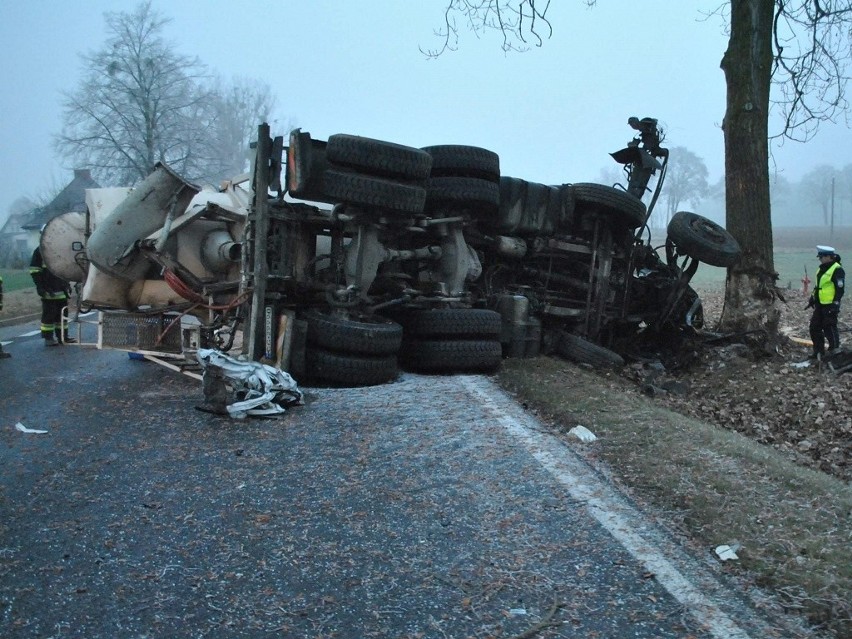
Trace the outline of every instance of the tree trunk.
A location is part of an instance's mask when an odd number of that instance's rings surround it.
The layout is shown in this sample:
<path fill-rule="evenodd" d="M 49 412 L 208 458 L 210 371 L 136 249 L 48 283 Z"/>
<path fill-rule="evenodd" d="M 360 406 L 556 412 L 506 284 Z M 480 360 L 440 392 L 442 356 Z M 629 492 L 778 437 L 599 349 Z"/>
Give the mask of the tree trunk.
<path fill-rule="evenodd" d="M 769 94 L 772 69 L 772 48 L 774 0 L 731 0 L 731 32 L 728 48 L 721 62 L 727 85 L 727 104 L 723 126 L 725 145 L 726 225 L 728 231 L 738 240 L 743 252 L 741 260 L 728 270 L 725 297 L 725 308 L 720 322 L 722 330 L 738 332 L 766 329 L 771 337 L 777 335 L 780 312 L 776 305 L 775 283 L 777 278 L 774 266 L 769 184 L 768 141 Z"/>

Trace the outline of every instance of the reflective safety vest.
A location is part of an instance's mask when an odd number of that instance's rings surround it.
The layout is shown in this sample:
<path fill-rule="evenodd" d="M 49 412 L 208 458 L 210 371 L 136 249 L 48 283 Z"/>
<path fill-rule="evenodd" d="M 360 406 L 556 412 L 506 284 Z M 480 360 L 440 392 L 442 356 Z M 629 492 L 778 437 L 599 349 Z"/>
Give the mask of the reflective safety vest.
<path fill-rule="evenodd" d="M 822 274 L 817 276 L 815 288 L 815 295 L 821 305 L 831 304 L 835 299 L 835 295 L 836 291 L 832 276 L 835 270 L 840 267 L 840 262 L 835 262 Z"/>

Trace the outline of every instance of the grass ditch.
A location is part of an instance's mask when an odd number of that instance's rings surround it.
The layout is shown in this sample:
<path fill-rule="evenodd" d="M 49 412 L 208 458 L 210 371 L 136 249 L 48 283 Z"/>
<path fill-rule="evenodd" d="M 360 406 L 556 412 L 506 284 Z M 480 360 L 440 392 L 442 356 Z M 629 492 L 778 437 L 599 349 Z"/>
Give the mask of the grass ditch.
<path fill-rule="evenodd" d="M 795 465 L 774 450 L 737 434 L 659 407 L 614 375 L 590 370 L 546 356 L 528 360 L 505 360 L 497 383 L 561 433 L 580 423 L 595 432 L 599 440 L 581 448 L 587 459 L 623 486 L 637 501 L 647 503 L 655 512 L 664 513 L 665 522 L 704 550 L 735 541 L 742 545 L 738 553 L 740 561 L 723 564 L 726 570 L 777 595 L 777 602 L 788 611 L 803 615 L 813 624 L 839 638 L 852 636 L 852 486 L 827 475 Z"/>

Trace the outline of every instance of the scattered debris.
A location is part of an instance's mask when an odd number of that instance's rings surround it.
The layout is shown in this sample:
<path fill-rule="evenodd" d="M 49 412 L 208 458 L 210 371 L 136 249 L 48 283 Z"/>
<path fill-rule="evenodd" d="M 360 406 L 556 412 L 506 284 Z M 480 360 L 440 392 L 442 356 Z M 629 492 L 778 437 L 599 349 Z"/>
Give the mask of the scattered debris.
<path fill-rule="evenodd" d="M 584 443 L 589 443 L 597 440 L 597 437 L 589 430 L 585 427 L 581 425 L 577 425 L 568 431 L 568 435 L 574 436 L 575 438 Z"/>
<path fill-rule="evenodd" d="M 40 434 L 45 434 L 49 432 L 47 430 L 33 429 L 24 426 L 20 421 L 15 424 L 15 429 L 23 433 Z"/>
<path fill-rule="evenodd" d="M 736 552 L 742 545 L 735 543 L 728 545 L 729 544 L 720 545 L 715 548 L 715 552 L 721 561 L 738 560 L 739 558 Z"/>
<path fill-rule="evenodd" d="M 303 394 L 299 389 L 294 379 L 287 373 L 271 366 L 255 362 L 240 361 L 213 349 L 198 349 L 197 356 L 206 373 L 208 369 L 216 369 L 213 376 L 232 387 L 233 393 L 227 397 L 233 401 L 224 406 L 226 413 L 233 418 L 241 419 L 248 416 L 263 417 L 275 417 L 284 414 L 286 407 L 303 404 Z M 216 404 L 200 408 L 212 412 L 219 412 L 221 405 L 226 403 L 219 392 L 222 388 L 216 388 Z"/>

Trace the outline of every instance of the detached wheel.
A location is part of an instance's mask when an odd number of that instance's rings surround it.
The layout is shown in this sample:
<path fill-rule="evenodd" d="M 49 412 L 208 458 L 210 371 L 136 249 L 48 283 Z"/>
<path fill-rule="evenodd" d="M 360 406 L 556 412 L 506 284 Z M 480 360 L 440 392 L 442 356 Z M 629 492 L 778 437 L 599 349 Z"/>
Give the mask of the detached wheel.
<path fill-rule="evenodd" d="M 423 180 L 429 176 L 432 164 L 432 157 L 424 150 L 369 138 L 343 134 L 337 134 L 329 137 L 326 150 L 326 156 L 329 162 L 384 176 L 417 180 Z"/>
<path fill-rule="evenodd" d="M 480 147 L 461 145 L 438 145 L 425 147 L 421 149 L 432 157 L 432 166 L 431 173 L 432 177 L 474 177 L 495 182 L 499 181 L 500 176 L 499 159 L 498 154 Z"/>
<path fill-rule="evenodd" d="M 308 343 L 333 352 L 366 355 L 394 355 L 398 353 L 402 339 L 402 326 L 388 319 L 380 317 L 363 318 L 358 320 L 347 319 L 317 310 L 309 310 L 302 315 L 308 325 L 307 339 Z"/>
<path fill-rule="evenodd" d="M 306 373 L 310 379 L 328 382 L 336 385 L 349 387 L 370 386 L 386 383 L 396 378 L 398 374 L 398 365 L 396 356 L 371 357 L 363 357 L 335 353 L 315 348 L 307 348 L 305 354 L 305 361 Z"/>
<path fill-rule="evenodd" d="M 556 344 L 556 352 L 561 356 L 577 363 L 588 364 L 600 368 L 619 367 L 625 364 L 622 357 L 613 351 L 593 343 L 576 335 L 562 332 Z"/>
<path fill-rule="evenodd" d="M 367 175 L 331 170 L 326 170 L 322 177 L 322 189 L 324 194 L 336 200 L 377 207 L 405 213 L 419 213 L 423 210 L 426 198 L 426 191 L 421 187 Z"/>
<path fill-rule="evenodd" d="M 612 214 L 616 220 L 621 222 L 629 228 L 637 228 L 645 224 L 646 212 L 645 204 L 639 199 L 631 194 L 616 188 L 605 185 L 593 183 L 577 183 L 572 186 L 576 210 L 581 210 L 585 205 Z"/>
<path fill-rule="evenodd" d="M 499 367 L 502 360 L 502 348 L 499 341 L 493 340 L 413 340 L 404 342 L 402 349 L 404 366 L 413 371 L 428 373 L 443 373 L 466 372 L 488 373 L 495 372 Z"/>
<path fill-rule="evenodd" d="M 733 264 L 740 258 L 741 250 L 738 243 L 727 230 L 707 218 L 691 212 L 677 212 L 672 218 L 668 225 L 667 230 L 669 237 L 682 253 L 707 264 L 720 267 L 727 267 Z"/>
<path fill-rule="evenodd" d="M 406 337 L 427 338 L 470 339 L 487 339 L 498 340 L 501 333 L 502 319 L 499 313 L 485 309 L 434 309 L 430 310 L 414 311 L 400 317 Z"/>

